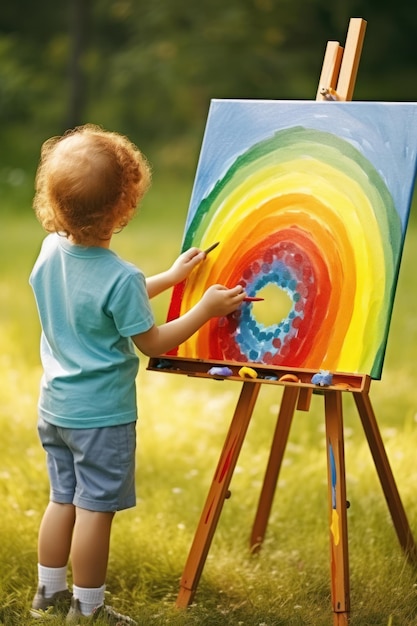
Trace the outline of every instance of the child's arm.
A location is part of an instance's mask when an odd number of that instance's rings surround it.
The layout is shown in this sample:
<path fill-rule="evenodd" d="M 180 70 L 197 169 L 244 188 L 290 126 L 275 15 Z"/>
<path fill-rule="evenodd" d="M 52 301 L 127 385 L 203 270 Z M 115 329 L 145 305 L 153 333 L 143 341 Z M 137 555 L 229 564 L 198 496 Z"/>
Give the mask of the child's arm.
<path fill-rule="evenodd" d="M 193 268 L 206 258 L 205 253 L 198 249 L 193 247 L 180 255 L 168 270 L 146 279 L 146 285 L 149 298 L 153 298 L 160 293 L 184 280 L 189 275 Z"/>
<path fill-rule="evenodd" d="M 137 348 L 146 355 L 152 357 L 165 353 L 184 342 L 211 318 L 225 316 L 231 313 L 239 307 L 246 294 L 240 285 L 230 289 L 220 285 L 212 285 L 204 294 L 200 301 L 191 309 L 183 315 L 176 319 L 159 326 L 154 325 L 149 331 L 131 337 Z"/>

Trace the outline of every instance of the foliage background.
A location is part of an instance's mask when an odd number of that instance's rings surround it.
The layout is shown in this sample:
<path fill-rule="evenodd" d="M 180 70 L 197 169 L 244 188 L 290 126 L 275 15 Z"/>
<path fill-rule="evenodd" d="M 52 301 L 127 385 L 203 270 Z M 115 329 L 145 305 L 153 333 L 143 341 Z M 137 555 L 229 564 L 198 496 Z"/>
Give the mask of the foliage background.
<path fill-rule="evenodd" d="M 33 171 L 41 141 L 79 123 L 90 121 L 127 134 L 148 154 L 152 163 L 182 172 L 194 167 L 210 98 L 314 99 L 327 40 L 337 40 L 344 44 L 350 17 L 363 17 L 368 24 L 355 94 L 355 100 L 417 100 L 415 33 L 417 29 L 417 4 L 408 0 L 278 0 L 152 0 L 60 0 L 16 0 L 0 4 L 0 162 L 3 180 L 15 185 Z"/>

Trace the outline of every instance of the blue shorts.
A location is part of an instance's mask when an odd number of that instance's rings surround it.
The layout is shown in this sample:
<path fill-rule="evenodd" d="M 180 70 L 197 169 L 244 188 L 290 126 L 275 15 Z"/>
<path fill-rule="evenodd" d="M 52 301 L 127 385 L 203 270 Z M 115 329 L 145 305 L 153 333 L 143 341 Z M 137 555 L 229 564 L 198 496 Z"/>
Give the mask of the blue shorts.
<path fill-rule="evenodd" d="M 71 504 L 84 509 L 101 512 L 112 512 L 132 507 L 136 505 L 135 477 L 136 422 L 118 426 L 87 429 L 71 429 L 54 426 L 39 417 L 38 430 L 41 442 L 47 454 L 47 464 L 50 483 L 50 501 L 65 504 Z"/>

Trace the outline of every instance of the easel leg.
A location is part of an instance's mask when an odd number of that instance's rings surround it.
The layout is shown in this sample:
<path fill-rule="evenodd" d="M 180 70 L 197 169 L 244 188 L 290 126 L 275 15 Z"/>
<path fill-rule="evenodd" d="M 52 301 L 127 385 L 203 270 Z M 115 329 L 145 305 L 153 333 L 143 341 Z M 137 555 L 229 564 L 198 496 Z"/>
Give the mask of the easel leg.
<path fill-rule="evenodd" d="M 266 472 L 252 531 L 250 541 L 251 550 L 254 552 L 260 549 L 262 543 L 264 538 L 273 500 L 284 453 L 288 439 L 290 429 L 299 394 L 299 388 L 286 386 L 283 393 L 276 427 Z"/>
<path fill-rule="evenodd" d="M 330 540 L 331 590 L 335 626 L 340 626 L 348 624 L 350 605 L 350 596 L 348 550 L 346 485 L 345 474 L 342 404 L 341 392 L 337 391 L 325 392 L 325 414 L 328 469 L 328 485 Z"/>
<path fill-rule="evenodd" d="M 399 541 L 406 555 L 413 563 L 417 563 L 417 551 L 413 536 L 408 522 L 390 465 L 377 423 L 368 393 L 354 394 L 355 401 L 374 461 L 375 465 Z"/>
<path fill-rule="evenodd" d="M 227 492 L 243 443 L 260 388 L 259 384 L 244 382 L 241 392 L 211 486 L 194 538 L 182 576 L 176 606 L 180 608 L 185 608 L 192 602 L 218 522 Z"/>

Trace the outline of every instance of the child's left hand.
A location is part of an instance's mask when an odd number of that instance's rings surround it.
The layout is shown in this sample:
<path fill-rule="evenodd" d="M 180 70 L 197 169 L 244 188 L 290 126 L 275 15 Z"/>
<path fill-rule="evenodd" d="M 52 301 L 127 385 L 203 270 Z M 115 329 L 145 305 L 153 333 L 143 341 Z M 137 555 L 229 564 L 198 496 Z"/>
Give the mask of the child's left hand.
<path fill-rule="evenodd" d="M 195 247 L 192 247 L 180 255 L 173 264 L 169 270 L 173 280 L 172 279 L 173 284 L 177 284 L 186 278 L 197 265 L 206 258 L 205 252 Z"/>

